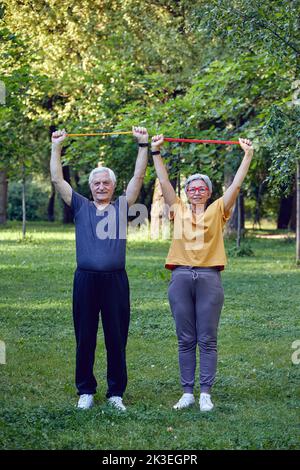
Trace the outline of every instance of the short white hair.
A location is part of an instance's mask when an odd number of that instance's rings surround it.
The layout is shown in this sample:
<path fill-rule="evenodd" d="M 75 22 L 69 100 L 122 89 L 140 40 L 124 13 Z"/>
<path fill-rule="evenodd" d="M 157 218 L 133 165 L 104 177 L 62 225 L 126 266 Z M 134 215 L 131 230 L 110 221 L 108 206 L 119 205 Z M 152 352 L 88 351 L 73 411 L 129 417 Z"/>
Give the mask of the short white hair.
<path fill-rule="evenodd" d="M 104 167 L 98 167 L 94 169 L 93 169 L 90 174 L 89 177 L 89 185 L 91 185 L 93 179 L 96 174 L 105 172 L 109 174 L 109 178 L 110 178 L 114 185 L 116 185 L 116 177 L 114 172 L 110 168 Z"/>
<path fill-rule="evenodd" d="M 208 187 L 211 194 L 212 192 L 212 184 L 210 179 L 207 175 L 201 174 L 194 174 L 190 176 L 189 176 L 186 181 L 185 184 L 185 192 L 187 192 L 188 186 L 192 181 L 199 179 L 204 181 Z"/>

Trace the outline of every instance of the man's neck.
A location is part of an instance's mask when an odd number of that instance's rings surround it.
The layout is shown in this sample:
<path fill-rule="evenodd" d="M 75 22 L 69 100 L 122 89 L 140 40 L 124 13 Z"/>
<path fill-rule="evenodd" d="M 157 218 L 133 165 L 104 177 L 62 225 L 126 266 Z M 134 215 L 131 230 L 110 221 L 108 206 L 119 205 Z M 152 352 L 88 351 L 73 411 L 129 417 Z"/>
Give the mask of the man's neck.
<path fill-rule="evenodd" d="M 93 202 L 97 209 L 102 210 L 106 208 L 110 203 L 112 201 L 106 200 L 108 201 L 103 201 L 99 202 L 94 200 Z"/>

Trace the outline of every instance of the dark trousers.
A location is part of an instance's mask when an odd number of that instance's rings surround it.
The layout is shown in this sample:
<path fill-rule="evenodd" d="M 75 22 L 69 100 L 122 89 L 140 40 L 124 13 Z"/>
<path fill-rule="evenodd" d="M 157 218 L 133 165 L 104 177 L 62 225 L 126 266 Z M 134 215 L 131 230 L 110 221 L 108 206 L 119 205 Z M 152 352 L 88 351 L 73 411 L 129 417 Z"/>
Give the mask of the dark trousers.
<path fill-rule="evenodd" d="M 129 285 L 127 275 L 125 270 L 109 272 L 103 272 L 87 271 L 77 268 L 74 275 L 73 298 L 73 315 L 77 348 L 76 349 L 76 385 L 79 395 L 96 393 L 97 382 L 93 374 L 99 317 L 101 311 L 101 316 L 107 354 L 107 378 L 108 388 L 106 397 L 117 396 L 122 397 L 127 385 L 126 348 L 130 317 Z"/>

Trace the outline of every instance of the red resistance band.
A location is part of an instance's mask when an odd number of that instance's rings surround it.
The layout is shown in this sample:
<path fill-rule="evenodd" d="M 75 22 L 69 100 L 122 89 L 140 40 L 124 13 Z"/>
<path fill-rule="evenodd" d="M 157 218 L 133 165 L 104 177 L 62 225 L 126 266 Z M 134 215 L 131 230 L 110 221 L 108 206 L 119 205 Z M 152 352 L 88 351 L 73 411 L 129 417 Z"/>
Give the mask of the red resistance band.
<path fill-rule="evenodd" d="M 211 140 L 202 140 L 196 139 L 176 138 L 170 138 L 166 137 L 165 136 L 164 141 L 173 142 L 181 142 L 198 143 L 217 144 L 237 145 L 241 144 L 238 142 L 240 141 L 231 141 Z"/>

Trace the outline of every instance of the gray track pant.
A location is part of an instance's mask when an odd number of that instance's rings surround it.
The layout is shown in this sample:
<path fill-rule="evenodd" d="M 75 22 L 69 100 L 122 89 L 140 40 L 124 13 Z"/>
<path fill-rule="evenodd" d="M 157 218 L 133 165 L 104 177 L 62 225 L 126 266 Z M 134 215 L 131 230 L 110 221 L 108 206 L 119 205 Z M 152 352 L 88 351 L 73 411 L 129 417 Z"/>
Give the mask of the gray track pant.
<path fill-rule="evenodd" d="M 182 386 L 185 393 L 193 393 L 196 364 L 196 347 L 198 342 L 200 353 L 200 382 L 201 392 L 209 392 L 214 382 L 217 364 L 217 332 L 219 320 L 224 300 L 224 294 L 220 271 L 214 268 L 194 268 L 182 266 L 175 269 L 172 274 L 168 292 L 171 309 L 175 321 L 179 352 L 179 362 Z"/>

